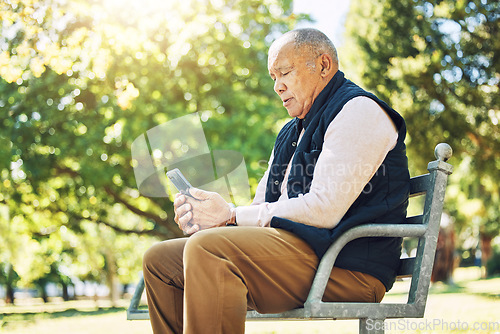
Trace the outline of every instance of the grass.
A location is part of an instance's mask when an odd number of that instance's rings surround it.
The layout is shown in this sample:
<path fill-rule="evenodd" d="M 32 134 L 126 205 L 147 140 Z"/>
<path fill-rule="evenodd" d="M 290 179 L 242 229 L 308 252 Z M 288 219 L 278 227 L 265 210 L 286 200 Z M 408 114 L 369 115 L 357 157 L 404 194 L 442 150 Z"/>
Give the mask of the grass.
<path fill-rule="evenodd" d="M 480 281 L 478 268 L 458 268 L 455 274 L 455 284 L 449 285 L 438 283 L 431 285 L 424 319 L 408 319 L 388 320 L 385 324 L 387 333 L 500 333 L 500 277 Z M 114 307 L 105 301 L 73 301 L 69 302 L 55 301 L 47 304 L 32 302 L 13 306 L 0 307 L 0 333 L 19 334 L 52 334 L 61 333 L 84 334 L 107 334 L 111 333 L 130 334 L 152 334 L 151 328 L 148 321 L 126 321 L 127 300 L 122 300 Z M 357 320 L 340 320 L 338 321 L 257 321 L 247 322 L 246 329 L 247 334 L 342 333 L 358 333 L 358 324 Z M 409 281 L 396 282 L 392 291 L 384 298 L 384 302 L 405 302 Z"/>

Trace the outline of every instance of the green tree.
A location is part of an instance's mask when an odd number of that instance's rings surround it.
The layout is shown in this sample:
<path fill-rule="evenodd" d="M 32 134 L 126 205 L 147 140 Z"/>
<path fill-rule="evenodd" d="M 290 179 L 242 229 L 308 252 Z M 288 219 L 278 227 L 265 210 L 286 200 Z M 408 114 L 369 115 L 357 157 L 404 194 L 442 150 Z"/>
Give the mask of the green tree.
<path fill-rule="evenodd" d="M 256 0 L 210 1 L 206 0 L 133 2 L 89 0 L 63 2 L 50 0 L 11 0 L 0 3 L 0 14 L 3 22 L 0 38 L 0 201 L 17 214 L 9 216 L 24 227 L 23 236 L 36 243 L 36 255 L 54 259 L 40 267 L 48 274 L 52 262 L 68 267 L 68 258 L 54 256 L 63 253 L 71 256 L 70 260 L 85 259 L 85 267 L 77 270 L 81 278 L 102 279 L 101 269 L 115 268 L 115 262 L 125 267 L 117 268 L 118 277 L 125 285 L 131 277 L 132 265 L 137 271 L 141 254 L 136 254 L 129 267 L 117 254 L 117 248 L 126 249 L 118 235 L 111 236 L 121 246 L 95 244 L 103 230 L 110 228 L 120 235 L 152 236 L 170 238 L 183 236 L 173 221 L 173 209 L 170 198 L 146 198 L 138 192 L 134 177 L 130 152 L 132 141 L 150 128 L 180 116 L 197 111 L 201 113 L 208 142 L 213 150 L 235 150 L 243 153 L 249 172 L 251 186 L 255 187 L 265 168 L 259 161 L 267 159 L 277 131 L 286 117 L 273 91 L 266 67 L 267 49 L 277 33 L 290 29 L 301 18 L 288 15 L 292 1 Z M 24 272 L 32 283 L 44 275 Z M 63 239 L 74 234 L 78 242 Z M 108 273 L 110 283 L 115 273 Z"/>
<path fill-rule="evenodd" d="M 408 127 L 408 154 L 412 171 L 423 173 L 427 161 L 433 159 L 430 152 L 438 142 L 447 142 L 455 149 L 452 163 L 456 165 L 456 171 L 451 178 L 446 207 L 455 218 L 461 238 L 478 232 L 485 242 L 500 233 L 499 189 L 500 149 L 500 131 L 498 125 L 500 117 L 500 60 L 500 2 L 487 0 L 445 0 L 435 1 L 413 0 L 353 1 L 347 24 L 347 35 L 344 58 L 346 67 L 357 73 L 359 80 L 368 88 L 390 103 L 405 116 Z"/>

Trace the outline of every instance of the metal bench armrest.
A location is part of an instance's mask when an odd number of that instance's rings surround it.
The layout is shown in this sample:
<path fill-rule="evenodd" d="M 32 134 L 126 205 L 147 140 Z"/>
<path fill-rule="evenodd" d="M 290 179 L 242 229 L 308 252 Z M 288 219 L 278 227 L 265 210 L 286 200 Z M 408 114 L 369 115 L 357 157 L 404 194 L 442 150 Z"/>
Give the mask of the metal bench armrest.
<path fill-rule="evenodd" d="M 350 229 L 340 236 L 329 248 L 321 260 L 309 294 L 305 304 L 305 308 L 309 304 L 320 302 L 323 295 L 334 264 L 339 253 L 346 244 L 355 239 L 365 237 L 418 237 L 423 236 L 426 230 L 426 226 L 422 225 L 388 224 L 367 224 Z"/>

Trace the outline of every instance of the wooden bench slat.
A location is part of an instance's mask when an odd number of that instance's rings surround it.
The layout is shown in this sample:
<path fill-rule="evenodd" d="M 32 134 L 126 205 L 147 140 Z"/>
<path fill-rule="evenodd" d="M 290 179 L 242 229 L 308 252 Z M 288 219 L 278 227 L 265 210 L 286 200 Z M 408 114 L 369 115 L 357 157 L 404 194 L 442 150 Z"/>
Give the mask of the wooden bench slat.
<path fill-rule="evenodd" d="M 411 277 L 413 273 L 415 263 L 416 259 L 415 257 L 409 257 L 411 258 L 406 258 L 400 259 L 400 266 L 397 275 L 398 278 Z"/>
<path fill-rule="evenodd" d="M 405 221 L 406 224 L 413 224 L 411 225 L 422 224 L 423 222 L 423 215 L 419 215 L 415 216 L 407 217 Z"/>
<path fill-rule="evenodd" d="M 416 176 L 410 179 L 410 198 L 413 197 L 419 196 L 425 194 L 429 188 L 430 176 L 430 174 L 426 174 L 422 175 Z"/>

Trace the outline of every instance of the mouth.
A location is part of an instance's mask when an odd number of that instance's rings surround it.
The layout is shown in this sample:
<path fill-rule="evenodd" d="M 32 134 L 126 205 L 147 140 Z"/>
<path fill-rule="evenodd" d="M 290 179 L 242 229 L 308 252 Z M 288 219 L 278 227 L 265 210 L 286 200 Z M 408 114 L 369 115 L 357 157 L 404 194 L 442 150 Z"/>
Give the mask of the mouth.
<path fill-rule="evenodd" d="M 284 99 L 283 102 L 283 106 L 286 107 L 287 107 L 293 98 L 286 98 L 288 99 Z"/>

